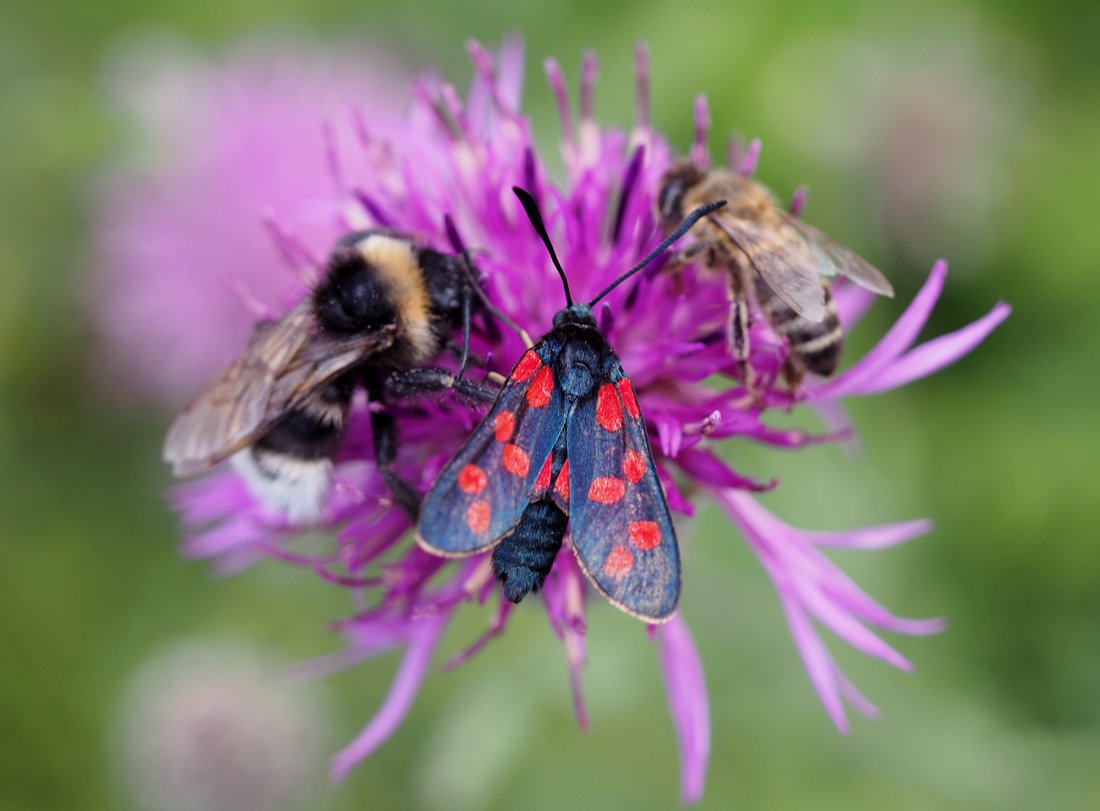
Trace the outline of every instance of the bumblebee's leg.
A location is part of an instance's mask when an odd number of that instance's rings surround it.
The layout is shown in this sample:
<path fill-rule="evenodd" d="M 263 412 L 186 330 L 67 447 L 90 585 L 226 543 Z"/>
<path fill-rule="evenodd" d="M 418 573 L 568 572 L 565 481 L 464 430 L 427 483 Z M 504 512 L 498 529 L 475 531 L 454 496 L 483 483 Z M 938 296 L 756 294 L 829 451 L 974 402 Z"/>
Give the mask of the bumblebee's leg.
<path fill-rule="evenodd" d="M 397 398 L 406 399 L 441 393 L 451 389 L 460 397 L 475 404 L 489 404 L 495 401 L 498 391 L 491 386 L 465 378 L 458 377 L 455 373 L 439 367 L 429 367 L 395 372 L 387 378 L 385 386 L 387 394 Z"/>
<path fill-rule="evenodd" d="M 372 431 L 374 440 L 375 462 L 382 479 L 391 493 L 396 504 L 406 512 L 415 525 L 418 519 L 421 497 L 411 486 L 398 476 L 393 467 L 396 456 L 398 443 L 396 422 L 391 414 L 376 411 L 371 413 Z"/>

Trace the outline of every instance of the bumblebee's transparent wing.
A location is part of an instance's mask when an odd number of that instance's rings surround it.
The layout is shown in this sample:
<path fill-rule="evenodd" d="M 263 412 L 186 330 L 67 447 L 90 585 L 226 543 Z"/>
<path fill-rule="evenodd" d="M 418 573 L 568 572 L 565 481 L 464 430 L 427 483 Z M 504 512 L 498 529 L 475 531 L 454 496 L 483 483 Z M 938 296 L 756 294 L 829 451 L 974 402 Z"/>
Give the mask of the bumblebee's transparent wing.
<path fill-rule="evenodd" d="M 792 216 L 784 215 L 785 220 L 807 243 L 813 251 L 824 255 L 832 269 L 829 275 L 839 272 L 864 288 L 879 295 L 893 297 L 894 293 L 892 286 L 880 271 L 849 249 L 831 239 L 815 228 Z"/>
<path fill-rule="evenodd" d="M 311 302 L 307 299 L 277 322 L 257 326 L 243 352 L 219 372 L 182 411 L 170 428 L 164 444 L 163 456 L 177 475 L 187 475 L 218 463 L 255 440 L 312 392 L 366 357 L 392 344 L 394 328 L 390 327 L 364 334 L 339 338 L 316 334 Z"/>
<path fill-rule="evenodd" d="M 741 252 L 779 298 L 802 317 L 818 323 L 825 317 L 825 297 L 820 275 L 833 272 L 831 263 L 825 255 L 818 251 L 784 220 L 774 225 L 761 223 L 738 217 L 724 216 L 720 212 L 709 218 Z"/>

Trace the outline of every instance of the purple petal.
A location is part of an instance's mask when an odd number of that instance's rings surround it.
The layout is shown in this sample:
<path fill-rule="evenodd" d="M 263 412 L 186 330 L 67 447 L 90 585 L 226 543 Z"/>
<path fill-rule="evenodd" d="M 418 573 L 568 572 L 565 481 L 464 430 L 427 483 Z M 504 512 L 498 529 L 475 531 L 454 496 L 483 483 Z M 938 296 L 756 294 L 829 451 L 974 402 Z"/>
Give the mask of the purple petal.
<path fill-rule="evenodd" d="M 829 382 L 806 388 L 805 394 L 807 399 L 833 399 L 859 391 L 871 382 L 881 369 L 898 357 L 912 345 L 925 325 L 942 291 L 947 271 L 947 262 L 940 260 L 934 264 L 928 279 L 909 306 L 883 339 L 862 359 L 847 371 Z"/>
<path fill-rule="evenodd" d="M 395 677 L 390 692 L 376 715 L 357 737 L 333 758 L 331 772 L 334 779 L 343 779 L 356 764 L 368 756 L 391 735 L 404 719 L 417 693 L 435 652 L 439 639 L 451 616 L 451 611 L 420 620 Z"/>
<path fill-rule="evenodd" d="M 928 376 L 953 363 L 973 350 L 1000 324 L 1011 314 L 1011 307 L 1001 301 L 987 315 L 966 327 L 929 341 L 910 351 L 892 364 L 861 390 L 860 394 L 874 394 L 896 388 L 918 379 Z"/>
<path fill-rule="evenodd" d="M 840 532 L 805 532 L 806 537 L 815 545 L 857 549 L 881 549 L 899 544 L 928 533 L 932 530 L 932 523 L 925 519 L 871 527 Z"/>
<path fill-rule="evenodd" d="M 694 803 L 701 799 L 709 760 L 711 736 L 707 691 L 701 662 L 693 640 L 681 616 L 678 612 L 666 623 L 658 627 L 656 635 L 659 646 L 660 661 L 671 715 L 678 737 L 681 760 L 681 802 Z"/>
<path fill-rule="evenodd" d="M 843 704 L 839 694 L 834 663 L 795 597 L 786 593 L 780 588 L 780 600 L 796 645 L 811 681 L 827 713 L 840 732 L 847 734 L 850 730 Z"/>

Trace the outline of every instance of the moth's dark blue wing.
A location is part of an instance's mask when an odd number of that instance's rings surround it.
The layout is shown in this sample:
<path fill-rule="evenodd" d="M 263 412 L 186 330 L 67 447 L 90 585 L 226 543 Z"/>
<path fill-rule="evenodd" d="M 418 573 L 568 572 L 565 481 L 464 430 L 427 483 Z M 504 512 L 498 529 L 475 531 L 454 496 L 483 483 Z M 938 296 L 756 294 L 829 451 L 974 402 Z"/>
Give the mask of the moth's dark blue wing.
<path fill-rule="evenodd" d="M 553 358 L 544 341 L 524 353 L 506 381 L 491 410 L 433 484 L 421 507 L 417 543 L 433 553 L 451 556 L 467 555 L 491 547 L 515 526 L 530 499 L 537 475 L 544 469 L 565 423 L 562 393 L 547 362 Z"/>
<path fill-rule="evenodd" d="M 613 604 L 638 617 L 653 623 L 669 619 L 677 607 L 680 589 L 680 563 L 676 539 L 667 504 L 655 468 L 644 423 L 631 384 L 619 371 L 600 385 L 596 395 L 578 404 L 567 425 L 570 533 L 579 564 L 594 584 Z"/>

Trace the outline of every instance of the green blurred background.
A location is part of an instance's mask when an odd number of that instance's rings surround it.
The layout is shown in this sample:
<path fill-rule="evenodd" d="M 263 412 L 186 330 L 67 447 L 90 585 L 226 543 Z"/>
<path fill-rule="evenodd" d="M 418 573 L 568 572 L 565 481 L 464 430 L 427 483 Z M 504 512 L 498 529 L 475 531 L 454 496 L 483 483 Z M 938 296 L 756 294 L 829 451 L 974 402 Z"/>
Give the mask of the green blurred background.
<path fill-rule="evenodd" d="M 558 127 L 538 66 L 553 54 L 575 79 L 582 49 L 594 47 L 601 57 L 600 119 L 630 124 L 633 42 L 645 38 L 653 51 L 653 119 L 683 149 L 690 141 L 692 96 L 709 95 L 715 136 L 736 130 L 765 141 L 760 177 L 778 190 L 810 185 L 808 219 L 873 259 L 895 281 L 899 299 L 879 305 L 852 338 L 851 359 L 883 332 L 941 254 L 954 264 L 929 334 L 956 329 L 1006 298 L 1016 312 L 974 355 L 936 377 L 895 393 L 850 404 L 867 452 L 855 461 L 828 447 L 791 455 L 739 448 L 741 468 L 784 481 L 765 503 L 783 519 L 808 528 L 840 528 L 928 515 L 937 523 L 932 536 L 886 553 L 836 556 L 861 584 L 903 616 L 947 615 L 950 630 L 934 638 L 893 640 L 919 667 L 908 677 L 833 644 L 849 676 L 884 710 L 879 722 L 856 718 L 849 738 L 834 732 L 807 681 L 767 578 L 733 531 L 710 509 L 686 542 L 684 613 L 696 634 L 710 688 L 714 735 L 705 808 L 1100 808 L 1100 520 L 1096 307 L 1100 295 L 1093 193 L 1100 185 L 1100 7 L 1095 3 L 906 3 L 836 2 L 556 3 L 527 8 L 492 0 L 473 5 L 331 0 L 200 0 L 172 11 L 128 0 L 85 3 L 1 1 L 0 8 L 0 497 L 4 558 L 0 579 L 0 809 L 130 809 L 116 743 L 128 683 L 141 664 L 177 641 L 210 635 L 242 639 L 290 662 L 337 647 L 324 623 L 350 610 L 345 595 L 304 572 L 269 563 L 227 581 L 179 558 L 158 445 L 170 414 L 145 405 L 109 403 L 91 378 L 90 325 L 83 302 L 93 178 L 128 139 L 107 100 L 102 78 L 111 50 L 146 29 L 167 30 L 216 58 L 242 36 L 268 30 L 381 43 L 413 68 L 434 64 L 462 88 L 469 75 L 462 42 L 521 32 L 528 46 L 526 108 L 551 152 Z M 636 622 L 600 604 L 592 610 L 586 683 L 593 731 L 581 735 L 572 721 L 562 651 L 537 610 L 520 610 L 507 636 L 455 674 L 431 674 L 405 726 L 342 786 L 327 783 L 322 759 L 358 731 L 385 695 L 397 659 L 390 656 L 297 691 L 315 702 L 326 731 L 309 764 L 308 808 L 674 807 L 678 791 L 677 753 L 652 646 Z M 470 609 L 450 630 L 443 649 L 454 651 L 481 629 L 484 616 Z"/>

